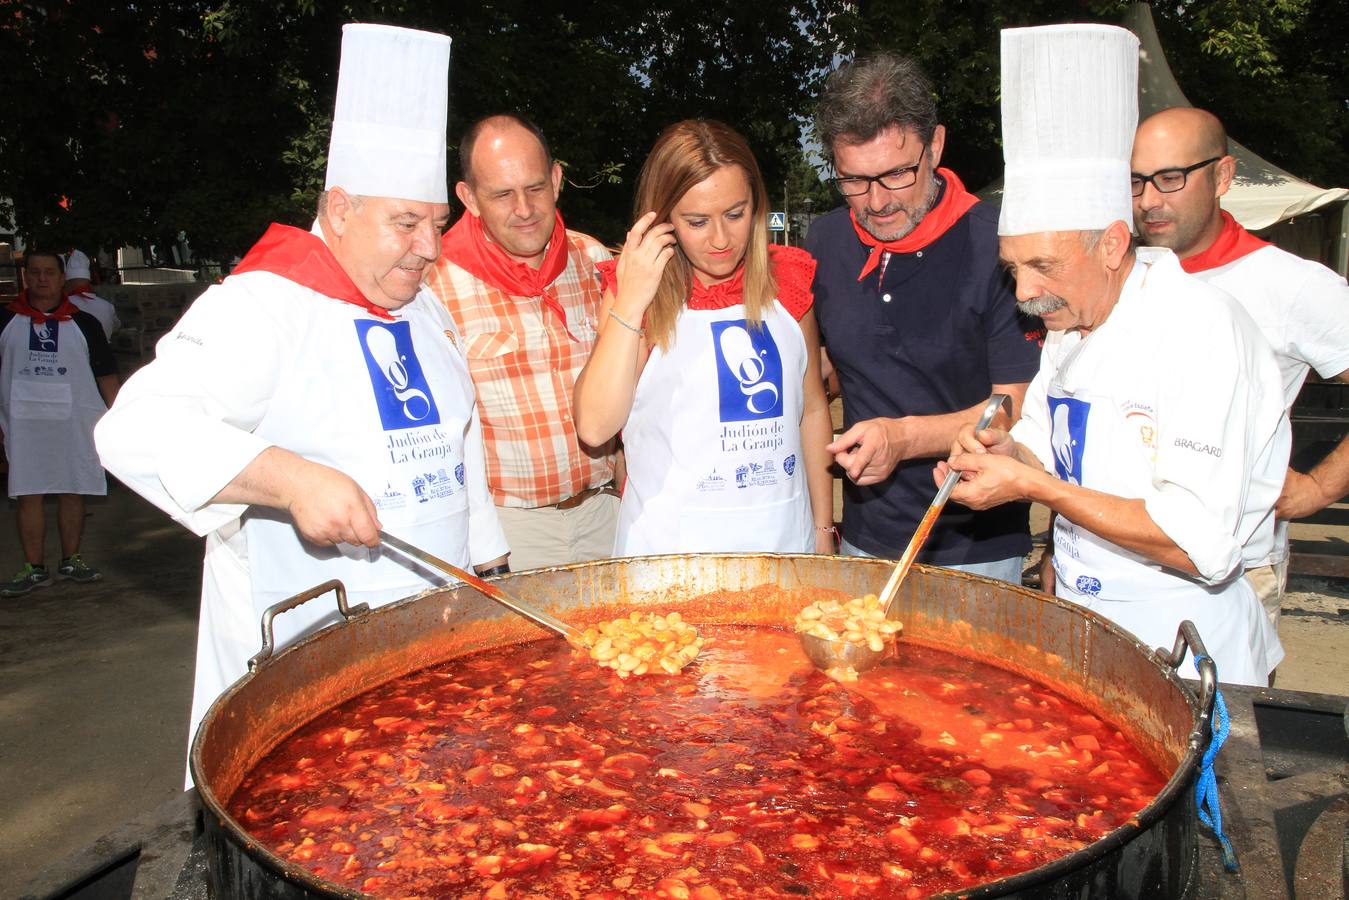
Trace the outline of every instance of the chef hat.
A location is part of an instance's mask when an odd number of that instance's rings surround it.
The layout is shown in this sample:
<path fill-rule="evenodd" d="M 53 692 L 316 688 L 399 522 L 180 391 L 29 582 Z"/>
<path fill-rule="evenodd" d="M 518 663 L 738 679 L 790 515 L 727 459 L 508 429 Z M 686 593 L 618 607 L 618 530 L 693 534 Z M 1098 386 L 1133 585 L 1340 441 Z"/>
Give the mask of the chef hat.
<path fill-rule="evenodd" d="M 66 280 L 83 279 L 91 279 L 89 256 L 74 248 L 65 259 L 64 274 Z"/>
<path fill-rule="evenodd" d="M 438 203 L 448 203 L 445 129 L 448 109 L 448 69 L 451 39 L 445 35 L 384 25 L 348 24 L 343 27 L 342 51 L 324 190 L 339 186 L 351 194 Z"/>
<path fill-rule="evenodd" d="M 1104 25 L 1069 24 L 1002 30 L 1001 37 L 1002 122 L 1005 169 L 1004 189 L 998 235 L 1018 235 L 1048 231 L 1099 230 L 1118 220 L 1131 224 L 1130 155 L 1137 122 L 1138 37 L 1123 28 Z"/>

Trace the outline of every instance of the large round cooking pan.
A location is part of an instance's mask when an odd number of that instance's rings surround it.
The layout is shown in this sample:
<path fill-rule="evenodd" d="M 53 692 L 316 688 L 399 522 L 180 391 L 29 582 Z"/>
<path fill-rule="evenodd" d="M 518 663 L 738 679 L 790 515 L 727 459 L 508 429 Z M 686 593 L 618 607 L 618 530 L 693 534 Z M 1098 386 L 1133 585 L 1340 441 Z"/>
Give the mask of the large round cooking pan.
<path fill-rule="evenodd" d="M 1090 710 L 1127 728 L 1138 747 L 1169 779 L 1160 794 L 1130 823 L 1054 863 L 960 893 L 964 896 L 1178 898 L 1186 892 L 1195 869 L 1195 815 L 1191 788 L 1207 732 L 1215 686 L 1212 663 L 1201 663 L 1201 698 L 1196 698 L 1175 674 L 1179 653 L 1154 652 L 1112 623 L 1075 605 L 1004 583 L 937 568 L 915 566 L 895 601 L 896 615 L 904 624 L 903 639 L 964 653 L 1046 682 Z M 318 878 L 267 851 L 226 812 L 226 804 L 248 771 L 281 739 L 322 712 L 391 679 L 466 653 L 542 636 L 533 626 L 463 586 L 425 593 L 373 611 L 343 608 L 345 620 L 272 656 L 269 636 L 247 675 L 214 702 L 195 736 L 190 763 L 205 811 L 210 882 L 216 898 L 358 897 L 362 895 Z M 502 587 L 573 622 L 584 624 L 641 606 L 680 611 L 692 622 L 784 624 L 821 591 L 849 596 L 878 592 L 891 568 L 882 560 L 805 555 L 709 554 L 616 559 L 507 575 Z M 269 634 L 271 615 L 300 602 L 333 604 L 337 583 L 331 582 L 270 610 L 262 629 Z M 717 602 L 698 599 L 715 592 L 751 592 L 752 598 L 720 593 Z M 1187 628 L 1176 647 L 1198 640 Z"/>

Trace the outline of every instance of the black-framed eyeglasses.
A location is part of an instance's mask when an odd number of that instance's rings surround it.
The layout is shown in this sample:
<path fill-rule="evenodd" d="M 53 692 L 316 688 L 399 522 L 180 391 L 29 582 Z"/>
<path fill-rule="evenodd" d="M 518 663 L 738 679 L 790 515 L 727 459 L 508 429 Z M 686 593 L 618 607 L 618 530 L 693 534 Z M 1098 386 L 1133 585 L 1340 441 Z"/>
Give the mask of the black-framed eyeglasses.
<path fill-rule="evenodd" d="M 1189 174 L 1224 158 L 1220 156 L 1211 158 L 1184 168 L 1171 168 L 1159 170 L 1149 175 L 1133 172 L 1130 179 L 1132 196 L 1141 197 L 1148 182 L 1160 193 L 1171 193 L 1184 189 Z"/>
<path fill-rule="evenodd" d="M 899 168 L 873 176 L 837 176 L 830 179 L 835 188 L 844 196 L 859 196 L 869 193 L 872 184 L 877 183 L 886 190 L 895 191 L 910 187 L 917 182 L 917 175 L 927 151 L 927 144 L 924 144 L 918 162 L 913 165 Z"/>

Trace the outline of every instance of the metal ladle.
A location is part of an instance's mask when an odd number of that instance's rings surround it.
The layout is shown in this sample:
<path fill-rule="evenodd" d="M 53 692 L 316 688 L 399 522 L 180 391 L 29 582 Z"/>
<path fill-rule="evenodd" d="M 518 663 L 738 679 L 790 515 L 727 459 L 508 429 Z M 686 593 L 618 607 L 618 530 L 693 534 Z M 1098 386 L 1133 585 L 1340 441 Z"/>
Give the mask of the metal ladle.
<path fill-rule="evenodd" d="M 929 536 L 933 525 L 960 478 L 961 473 L 953 470 L 947 476 L 918 525 L 908 545 L 891 574 L 878 599 L 887 619 L 899 588 L 918 554 Z M 802 631 L 800 638 L 804 650 L 809 659 L 821 670 L 850 667 L 859 674 L 878 665 L 889 648 L 874 652 L 865 642 L 855 643 L 839 640 L 828 640 Z M 1009 395 L 995 393 L 989 399 L 975 427 L 976 433 L 987 428 L 1000 408 L 1006 406 L 1009 417 L 1012 412 Z"/>
<path fill-rule="evenodd" d="M 520 615 L 561 636 L 572 646 L 589 650 L 589 644 L 581 630 L 511 596 L 495 585 L 466 570 L 451 564 L 411 544 L 383 531 L 379 531 L 381 542 L 420 562 L 466 583 L 484 595 Z"/>

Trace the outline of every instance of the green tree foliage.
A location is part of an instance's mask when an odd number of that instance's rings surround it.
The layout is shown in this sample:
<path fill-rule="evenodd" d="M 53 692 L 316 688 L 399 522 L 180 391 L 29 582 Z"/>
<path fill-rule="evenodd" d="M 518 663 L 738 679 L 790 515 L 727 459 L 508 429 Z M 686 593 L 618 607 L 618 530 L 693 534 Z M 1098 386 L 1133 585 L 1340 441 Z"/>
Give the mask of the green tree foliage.
<path fill-rule="evenodd" d="M 20 227 L 27 236 L 106 246 L 186 230 L 199 251 L 224 257 L 242 252 L 272 219 L 303 225 L 322 182 L 342 23 L 370 21 L 441 31 L 452 36 L 450 150 L 469 121 L 498 110 L 520 111 L 541 124 L 568 176 L 562 207 L 571 224 L 617 240 L 629 224 L 632 186 L 646 152 L 661 128 L 680 117 L 721 117 L 747 133 L 771 182 L 778 183 L 794 160 L 813 82 L 836 52 L 824 23 L 836 4 L 824 0 L 715 2 L 678 0 L 654 8 L 609 0 L 579 4 L 548 0 L 503 0 L 482 4 L 376 1 L 332 3 L 309 0 L 226 0 L 212 4 L 155 0 L 133 4 L 20 3 L 8 8 L 0 42 L 8 57 L 33 60 L 18 84 L 24 104 L 18 125 L 0 141 L 0 196 L 10 195 Z"/>
<path fill-rule="evenodd" d="M 946 159 L 974 189 L 1000 175 L 998 32 L 1002 27 L 1070 21 L 1117 21 L 1127 4 L 1117 0 L 672 0 L 654 4 L 512 0 L 454 4 L 431 0 L 161 0 L 99 4 L 62 0 L 12 0 L 0 7 L 0 54 L 8 61 L 10 99 L 0 132 L 0 198 L 9 197 L 18 226 L 28 239 L 102 247 L 157 240 L 184 229 L 198 252 L 223 259 L 244 251 L 272 220 L 306 225 L 322 180 L 343 22 L 370 21 L 441 31 L 452 35 L 450 150 L 469 121 L 496 110 L 523 111 L 545 130 L 569 180 L 562 204 L 570 225 L 618 240 L 630 221 L 633 184 L 648 149 L 662 127 L 687 116 L 719 117 L 748 135 L 775 198 L 812 192 L 822 206 L 837 203 L 803 161 L 801 142 L 821 76 L 842 57 L 890 48 L 915 55 L 932 74 L 949 134 Z M 1238 138 L 1286 168 L 1322 184 L 1349 181 L 1345 142 L 1349 78 L 1342 60 L 1348 18 L 1332 3 L 1313 0 L 1167 0 L 1153 9 L 1172 65 L 1193 102 L 1218 112 Z"/>
<path fill-rule="evenodd" d="M 0 194 L 11 198 L 18 225 L 31 241 L 97 247 L 188 230 L 197 246 L 209 253 L 245 246 L 258 233 L 257 224 L 284 206 L 290 193 L 283 155 L 291 100 L 273 60 L 226 56 L 201 30 L 203 8 L 190 3 L 92 4 L 60 1 L 48 3 L 9 3 L 0 12 L 0 56 L 9 61 L 6 124 L 0 131 Z"/>
<path fill-rule="evenodd" d="M 1219 115 L 1231 136 L 1297 176 L 1322 186 L 1345 186 L 1349 181 L 1349 70 L 1344 61 L 1349 34 L 1349 17 L 1343 4 L 1329 2 L 1237 0 L 1216 0 L 1203 4 L 1155 5 L 1154 17 L 1173 71 L 1191 103 Z"/>
<path fill-rule="evenodd" d="M 1343 61 L 1348 19 L 1342 3 L 1310 0 L 1168 0 L 1151 6 L 1170 65 L 1190 101 L 1217 114 L 1235 137 L 1272 161 L 1316 183 L 1343 185 L 1349 178 L 1345 146 L 1349 125 L 1349 75 Z M 948 137 L 945 159 L 974 190 L 1001 176 L 999 109 L 999 30 L 1006 27 L 1067 22 L 1119 22 L 1131 3 L 1118 0 L 856 0 L 836 22 L 848 47 L 860 54 L 889 49 L 915 56 L 933 79 Z"/>

